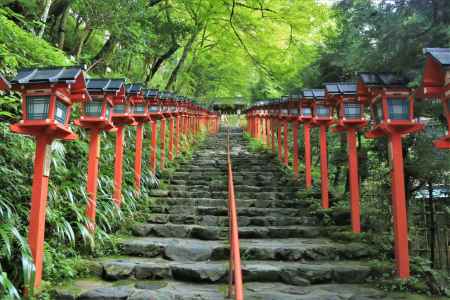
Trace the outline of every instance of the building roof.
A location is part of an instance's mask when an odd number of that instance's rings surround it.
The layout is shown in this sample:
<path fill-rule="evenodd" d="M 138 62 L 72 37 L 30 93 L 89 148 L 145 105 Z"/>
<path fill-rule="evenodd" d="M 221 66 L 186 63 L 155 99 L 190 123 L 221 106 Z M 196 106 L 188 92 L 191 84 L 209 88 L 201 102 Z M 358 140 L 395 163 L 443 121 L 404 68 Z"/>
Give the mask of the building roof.
<path fill-rule="evenodd" d="M 139 94 L 143 89 L 143 88 L 142 84 L 138 84 L 137 83 L 133 84 L 128 84 L 126 85 L 127 93 L 130 94 Z"/>
<path fill-rule="evenodd" d="M 84 69 L 79 66 L 73 66 L 71 67 L 60 67 L 38 68 L 34 68 L 24 69 L 20 70 L 16 76 L 11 82 L 13 84 L 20 84 L 43 83 L 67 83 L 65 84 L 75 83 L 78 78 Z"/>
<path fill-rule="evenodd" d="M 323 100 L 325 97 L 325 90 L 323 89 L 306 89 L 308 90 L 304 90 L 303 93 L 304 98 L 314 100 Z"/>
<path fill-rule="evenodd" d="M 103 92 L 118 92 L 123 87 L 124 83 L 124 79 L 88 79 L 86 85 L 87 83 L 87 88 L 89 92 L 96 92 L 94 91 Z"/>
<path fill-rule="evenodd" d="M 423 51 L 424 54 L 429 55 L 433 58 L 444 67 L 446 68 L 450 68 L 450 48 L 424 48 Z"/>
<path fill-rule="evenodd" d="M 403 87 L 407 85 L 409 81 L 404 75 L 396 73 L 382 72 L 384 73 L 363 72 L 359 73 L 359 78 L 365 85 L 369 86 L 392 87 Z"/>
<path fill-rule="evenodd" d="M 357 92 L 357 86 L 356 82 L 337 82 L 335 83 L 325 83 L 325 88 L 327 93 L 334 95 L 355 95 Z"/>

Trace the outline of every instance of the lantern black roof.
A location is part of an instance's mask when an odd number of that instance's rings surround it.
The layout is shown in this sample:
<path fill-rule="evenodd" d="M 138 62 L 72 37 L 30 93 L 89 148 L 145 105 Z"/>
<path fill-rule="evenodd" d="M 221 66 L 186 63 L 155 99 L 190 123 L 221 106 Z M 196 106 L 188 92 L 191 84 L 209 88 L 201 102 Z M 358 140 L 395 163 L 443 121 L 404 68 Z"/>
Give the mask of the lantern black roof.
<path fill-rule="evenodd" d="M 429 55 L 432 57 L 445 68 L 450 68 L 450 48 L 424 48 L 423 50 L 424 54 Z"/>
<path fill-rule="evenodd" d="M 302 99 L 303 95 L 303 93 L 301 92 L 299 93 L 290 95 L 289 98 L 289 100 L 293 101 L 297 101 Z"/>
<path fill-rule="evenodd" d="M 89 92 L 101 91 L 102 92 L 116 92 L 120 90 L 124 84 L 124 79 L 89 79 L 87 82 L 87 88 Z"/>
<path fill-rule="evenodd" d="M 159 94 L 159 93 L 158 89 L 147 89 L 145 90 L 144 91 L 144 97 L 147 98 L 153 98 L 158 96 Z"/>
<path fill-rule="evenodd" d="M 407 85 L 409 81 L 404 75 L 396 73 L 379 73 L 363 72 L 359 74 L 359 78 L 365 85 L 369 86 L 392 87 L 402 87 Z"/>
<path fill-rule="evenodd" d="M 12 88 L 11 87 L 10 84 L 3 75 L 0 74 L 0 86 L 1 86 L 3 82 L 3 85 L 8 89 Z"/>
<path fill-rule="evenodd" d="M 128 95 L 129 94 L 138 94 L 142 91 L 143 87 L 142 84 L 127 84 L 126 86 Z"/>
<path fill-rule="evenodd" d="M 325 97 L 325 90 L 323 89 L 307 89 L 309 90 L 304 90 L 303 93 L 304 98 L 309 99 L 319 100 L 323 100 Z"/>
<path fill-rule="evenodd" d="M 338 82 L 336 83 L 325 83 L 325 88 L 327 93 L 334 95 L 355 95 L 357 92 L 357 86 L 356 82 Z"/>
<path fill-rule="evenodd" d="M 172 95 L 171 93 L 166 91 L 162 91 L 159 95 L 160 99 L 163 100 L 168 100 Z"/>
<path fill-rule="evenodd" d="M 73 66 L 69 67 L 60 67 L 38 68 L 29 68 L 20 70 L 16 76 L 11 82 L 13 84 L 44 83 L 67 83 L 65 84 L 75 83 L 80 74 L 84 71 L 84 68 L 80 66 Z"/>

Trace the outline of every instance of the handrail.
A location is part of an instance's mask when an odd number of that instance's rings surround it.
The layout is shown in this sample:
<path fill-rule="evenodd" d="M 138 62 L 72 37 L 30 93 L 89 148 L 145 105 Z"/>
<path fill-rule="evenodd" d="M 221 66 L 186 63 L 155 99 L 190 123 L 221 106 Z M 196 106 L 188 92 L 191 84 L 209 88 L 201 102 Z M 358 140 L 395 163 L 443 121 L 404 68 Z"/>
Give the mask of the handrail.
<path fill-rule="evenodd" d="M 228 204 L 229 226 L 230 259 L 229 264 L 229 281 L 228 298 L 232 298 L 233 292 L 233 280 L 234 282 L 234 288 L 235 300 L 242 300 L 244 299 L 240 252 L 240 247 L 238 230 L 237 211 L 235 197 L 234 184 L 231 159 L 230 140 L 230 129 L 228 126 L 227 131 L 227 159 L 228 181 Z"/>

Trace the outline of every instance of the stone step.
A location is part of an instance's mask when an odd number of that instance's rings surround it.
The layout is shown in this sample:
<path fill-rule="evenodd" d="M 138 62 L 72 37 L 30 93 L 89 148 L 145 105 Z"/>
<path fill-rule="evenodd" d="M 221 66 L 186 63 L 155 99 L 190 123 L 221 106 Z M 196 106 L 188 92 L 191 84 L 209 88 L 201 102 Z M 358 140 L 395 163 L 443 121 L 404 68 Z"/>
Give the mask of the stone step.
<path fill-rule="evenodd" d="M 227 191 L 228 187 L 227 183 L 219 181 L 209 185 L 202 184 L 204 185 L 195 184 L 189 185 L 180 185 L 182 184 L 171 185 L 169 189 L 173 191 L 184 191 L 188 192 L 201 191 L 207 191 L 211 192 L 218 191 Z M 280 192 L 295 193 L 299 191 L 297 187 L 281 186 L 265 186 L 243 185 L 234 185 L 235 192 Z"/>
<path fill-rule="evenodd" d="M 249 199 L 253 199 L 276 200 L 292 200 L 296 199 L 296 193 L 294 192 L 286 193 L 288 192 L 248 192 L 236 191 L 235 194 L 236 199 L 242 199 L 240 200 Z M 205 198 L 222 199 L 228 197 L 228 191 L 183 191 L 171 190 L 169 192 L 169 196 L 179 198 Z"/>
<path fill-rule="evenodd" d="M 226 207 L 203 206 L 181 205 L 161 205 L 159 206 L 151 206 L 151 212 L 159 214 L 180 214 L 197 215 L 228 216 L 228 208 Z M 238 207 L 237 212 L 238 216 L 246 216 L 250 217 L 263 216 L 281 217 L 287 216 L 291 217 L 304 216 L 308 214 L 308 211 L 290 208 L 252 208 Z"/>
<path fill-rule="evenodd" d="M 155 280 L 124 280 L 115 282 L 87 279 L 75 281 L 71 287 L 65 286 L 56 290 L 55 300 L 65 300 L 69 299 L 78 300 L 189 300 L 223 300 L 227 299 L 227 288 L 225 284 L 204 284 L 166 280 L 167 281 Z M 381 299 L 392 300 L 386 292 L 378 290 L 366 284 L 326 284 L 306 286 L 296 286 L 279 283 L 272 283 L 250 282 L 244 285 L 244 294 L 246 300 L 321 300 L 330 299 L 354 300 L 358 299 L 365 300 L 377 300 Z"/>
<path fill-rule="evenodd" d="M 310 203 L 305 201 L 297 200 L 274 200 L 252 199 L 248 199 L 244 200 L 240 199 L 236 199 L 237 206 L 241 208 L 247 207 L 266 208 L 305 208 L 309 207 Z M 188 204 L 192 206 L 203 206 L 224 207 L 228 207 L 228 200 L 224 198 L 225 199 L 201 198 L 190 198 L 168 197 L 161 197 L 154 199 L 154 205 L 184 205 Z"/>
<path fill-rule="evenodd" d="M 306 263 L 292 262 L 254 261 L 242 263 L 243 280 L 245 283 L 252 282 L 277 282 L 300 286 L 307 286 L 312 284 L 335 283 L 363 283 L 376 277 L 376 273 L 368 266 L 358 262 L 350 261 Z M 171 261 L 160 258 L 135 258 L 126 257 L 105 259 L 100 262 L 103 267 L 103 279 L 117 281 L 131 278 L 140 280 L 171 279 L 188 282 L 226 283 L 228 279 L 228 261 L 206 261 L 202 262 L 182 261 Z"/>
<path fill-rule="evenodd" d="M 234 177 L 234 184 L 237 185 L 266 186 L 280 186 L 299 187 L 303 187 L 303 183 L 293 179 L 291 180 L 285 178 L 281 175 L 276 177 L 264 178 L 256 178 L 250 179 L 243 176 Z M 170 185 L 208 185 L 213 184 L 217 182 L 225 183 L 228 177 L 224 175 L 225 176 L 221 176 L 209 178 L 201 178 L 193 179 L 189 177 L 182 179 L 170 179 Z"/>
<path fill-rule="evenodd" d="M 229 218 L 224 216 L 201 215 L 169 214 L 151 214 L 147 220 L 149 223 L 156 224 L 164 224 L 168 223 L 179 224 L 191 224 L 211 226 L 221 226 L 225 227 L 228 226 Z M 306 216 L 298 217 L 285 217 L 260 216 L 254 217 L 240 216 L 238 220 L 239 226 L 280 226 L 303 225 L 318 225 L 318 218 Z"/>
<path fill-rule="evenodd" d="M 241 256 L 243 261 L 256 260 L 289 261 L 322 261 L 364 259 L 371 257 L 376 254 L 371 248 L 366 245 L 359 243 L 338 243 L 323 239 L 310 239 L 291 238 L 287 239 L 273 239 L 269 240 L 259 239 L 241 239 L 240 244 Z M 229 259 L 229 246 L 227 241 L 207 241 L 194 239 L 190 239 L 147 237 L 139 238 L 136 237 L 120 242 L 124 256 L 125 255 L 148 257 L 162 257 L 174 261 L 194 261 L 225 260 Z"/>
<path fill-rule="evenodd" d="M 143 237 L 164 237 L 187 238 L 205 240 L 228 240 L 228 228 L 213 226 L 185 225 L 173 224 L 138 224 L 133 227 L 133 232 L 136 236 Z M 316 238 L 320 236 L 323 229 L 317 226 L 270 226 L 266 227 L 250 226 L 239 228 L 239 235 L 240 239 L 256 239 L 285 238 Z"/>

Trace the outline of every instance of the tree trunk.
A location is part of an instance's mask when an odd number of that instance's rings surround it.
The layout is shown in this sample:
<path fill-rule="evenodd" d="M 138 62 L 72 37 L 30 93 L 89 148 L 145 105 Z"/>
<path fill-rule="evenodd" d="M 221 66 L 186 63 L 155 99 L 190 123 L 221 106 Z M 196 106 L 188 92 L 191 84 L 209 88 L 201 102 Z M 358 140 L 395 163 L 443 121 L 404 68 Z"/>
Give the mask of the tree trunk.
<path fill-rule="evenodd" d="M 113 35 L 111 35 L 105 43 L 101 50 L 99 52 L 95 57 L 93 60 L 93 62 L 89 68 L 89 70 L 94 68 L 99 68 L 99 65 L 103 66 L 107 66 L 106 65 L 109 59 L 114 52 L 117 46 L 118 46 L 118 42 L 117 38 Z"/>
<path fill-rule="evenodd" d="M 52 0 L 46 0 L 44 10 L 40 20 L 42 24 L 37 36 L 41 39 L 45 31 L 47 21 L 49 14 L 50 9 L 52 2 Z"/>
<path fill-rule="evenodd" d="M 84 46 L 86 42 L 89 38 L 93 31 L 94 30 L 86 26 L 86 28 L 81 37 L 78 45 L 76 51 L 76 59 L 78 60 L 80 57 Z"/>
<path fill-rule="evenodd" d="M 175 43 L 175 44 L 162 55 L 155 60 L 152 65 L 150 71 L 147 76 L 144 83 L 148 84 L 157 72 L 164 62 L 168 59 L 179 49 L 179 45 Z"/>
<path fill-rule="evenodd" d="M 62 49 L 64 48 L 65 40 L 65 32 L 67 21 L 69 14 L 69 10 L 71 2 L 68 2 L 68 4 L 65 8 L 63 14 L 61 15 L 58 30 L 58 44 L 57 42 L 58 48 Z"/>
<path fill-rule="evenodd" d="M 183 51 L 182 55 L 176 66 L 173 70 L 165 88 L 166 90 L 170 90 L 175 82 L 176 82 L 178 73 L 182 67 L 194 43 L 199 31 L 194 31 L 196 32 L 193 32 L 190 38 L 186 44 Z"/>

